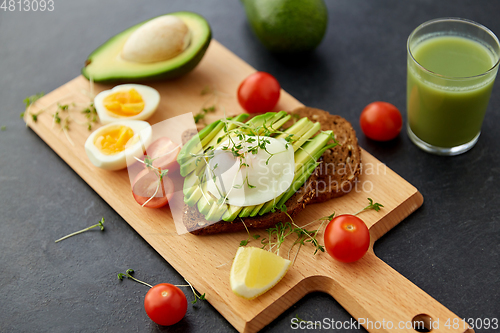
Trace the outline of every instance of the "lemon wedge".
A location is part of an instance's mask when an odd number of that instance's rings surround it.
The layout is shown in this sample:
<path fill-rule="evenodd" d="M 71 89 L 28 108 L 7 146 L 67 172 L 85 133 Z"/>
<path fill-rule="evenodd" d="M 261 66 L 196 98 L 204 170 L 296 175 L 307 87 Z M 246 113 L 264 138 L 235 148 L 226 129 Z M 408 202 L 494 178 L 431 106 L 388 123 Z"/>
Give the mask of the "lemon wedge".
<path fill-rule="evenodd" d="M 264 293 L 276 285 L 284 276 L 290 267 L 291 261 L 283 258 L 275 254 L 259 248 L 253 247 L 240 247 L 237 252 L 232 265 L 230 273 L 230 283 L 232 291 L 237 295 L 246 299 L 252 299 Z"/>

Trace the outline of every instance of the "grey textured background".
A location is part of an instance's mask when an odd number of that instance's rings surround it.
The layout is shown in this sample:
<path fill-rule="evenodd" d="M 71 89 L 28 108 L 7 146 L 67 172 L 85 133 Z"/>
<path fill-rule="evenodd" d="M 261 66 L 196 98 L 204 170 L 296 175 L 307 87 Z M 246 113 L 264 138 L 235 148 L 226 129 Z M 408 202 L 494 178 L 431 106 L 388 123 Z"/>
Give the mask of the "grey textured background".
<path fill-rule="evenodd" d="M 500 130 L 500 89 L 495 86 L 481 137 L 476 147 L 465 155 L 449 158 L 429 155 L 417 149 L 409 140 L 404 130 L 396 140 L 382 144 L 367 140 L 360 131 L 357 119 L 364 106 L 375 100 L 392 102 L 405 114 L 406 86 L 406 38 L 417 25 L 431 18 L 450 16 L 467 18 L 482 23 L 500 35 L 500 2 L 496 0 L 468 1 L 326 0 L 329 12 L 329 27 L 323 43 L 312 55 L 304 59 L 278 58 L 268 53 L 253 36 L 240 1 L 217 0 L 121 1 L 102 0 L 74 1 L 55 0 L 54 12 L 0 12 L 0 126 L 7 126 L 0 135 L 0 332 L 7 332 L 230 332 L 234 329 L 208 302 L 189 307 L 187 315 L 178 325 L 161 328 L 148 319 L 143 309 L 143 298 L 148 288 L 131 281 L 118 281 L 115 274 L 133 267 L 137 276 L 154 284 L 162 282 L 181 283 L 183 278 L 166 262 L 43 142 L 19 118 L 24 97 L 42 91 L 49 92 L 77 76 L 88 54 L 111 36 L 136 23 L 163 13 L 185 10 L 201 13 L 210 22 L 215 38 L 255 68 L 275 75 L 284 89 L 307 105 L 322 108 L 345 117 L 353 123 L 363 147 L 419 189 L 425 198 L 425 205 L 375 243 L 375 253 L 403 275 L 458 315 L 465 318 L 498 318 L 500 314 L 500 190 Z M 290 319 L 296 316 L 309 320 L 335 319 L 349 321 L 350 315 L 330 296 L 314 292 L 304 298 L 268 326 L 263 332 L 290 332 Z M 106 220 L 106 232 L 91 231 L 58 244 L 54 239 L 97 222 L 103 215 Z M 494 332 L 477 328 L 476 332 Z"/>

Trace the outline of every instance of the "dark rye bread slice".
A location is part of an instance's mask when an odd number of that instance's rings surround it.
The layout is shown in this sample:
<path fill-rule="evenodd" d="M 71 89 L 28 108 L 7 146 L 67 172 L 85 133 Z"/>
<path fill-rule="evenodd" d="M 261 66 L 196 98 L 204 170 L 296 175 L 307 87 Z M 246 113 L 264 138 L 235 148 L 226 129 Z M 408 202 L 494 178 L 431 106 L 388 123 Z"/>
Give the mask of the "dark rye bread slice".
<path fill-rule="evenodd" d="M 320 159 L 322 163 L 317 168 L 316 172 L 311 176 L 315 182 L 315 188 L 316 194 L 310 203 L 314 203 L 326 201 L 333 198 L 342 196 L 350 192 L 355 185 L 355 181 L 359 177 L 361 170 L 361 149 L 358 144 L 356 134 L 350 123 L 342 117 L 337 115 L 332 115 L 325 111 L 318 109 L 306 107 L 300 107 L 290 113 L 297 114 L 297 118 L 307 117 L 312 121 L 321 123 L 321 131 L 332 130 L 339 145 L 326 151 Z M 286 124 L 283 126 L 291 126 L 291 124 Z"/>
<path fill-rule="evenodd" d="M 291 120 L 282 127 L 286 128 L 291 126 L 293 122 L 303 117 L 307 117 L 312 121 L 321 123 L 321 130 L 332 130 L 339 145 L 326 151 L 319 160 L 321 163 L 301 188 L 286 202 L 287 212 L 293 218 L 309 204 L 326 201 L 349 193 L 353 188 L 361 169 L 361 150 L 358 144 L 355 131 L 347 120 L 337 115 L 332 115 L 325 111 L 318 109 L 306 107 L 300 107 L 290 112 L 293 116 Z M 289 219 L 285 213 L 280 211 L 266 213 L 261 216 L 238 218 L 231 222 L 221 221 L 209 224 L 195 206 L 191 207 L 184 205 L 184 211 L 183 222 L 189 232 L 196 235 L 206 235 L 245 230 L 245 226 L 250 229 L 273 227 L 276 223 L 284 222 Z M 186 139 L 194 133 L 186 133 Z"/>

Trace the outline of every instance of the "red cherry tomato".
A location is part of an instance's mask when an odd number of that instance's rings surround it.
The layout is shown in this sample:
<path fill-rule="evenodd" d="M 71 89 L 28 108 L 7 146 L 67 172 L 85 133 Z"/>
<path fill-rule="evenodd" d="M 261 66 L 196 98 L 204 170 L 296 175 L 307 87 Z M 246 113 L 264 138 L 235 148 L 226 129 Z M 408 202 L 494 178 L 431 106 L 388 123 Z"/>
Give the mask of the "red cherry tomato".
<path fill-rule="evenodd" d="M 276 105 L 280 96 L 280 84 L 273 76 L 265 72 L 256 72 L 244 79 L 240 85 L 237 94 L 239 103 L 248 113 L 263 113 L 271 111 Z"/>
<path fill-rule="evenodd" d="M 152 165 L 157 168 L 164 170 L 168 169 L 170 173 L 171 172 L 176 170 L 180 167 L 176 160 L 178 155 L 180 151 L 180 146 L 172 142 L 169 138 L 165 137 L 161 137 L 148 146 L 146 153 L 153 161 Z"/>
<path fill-rule="evenodd" d="M 366 106 L 363 110 L 360 117 L 360 125 L 363 132 L 369 138 L 378 141 L 386 141 L 394 139 L 400 132 L 402 128 L 402 117 L 400 111 L 392 104 L 385 102 L 373 102 Z"/>
<path fill-rule="evenodd" d="M 157 192 L 156 191 L 159 181 L 159 177 L 157 173 L 145 168 L 136 176 L 133 182 L 132 189 L 134 198 L 141 206 L 145 203 L 144 207 L 151 208 L 159 208 L 165 206 L 171 198 L 174 192 L 174 185 L 172 181 L 168 176 L 164 176 L 162 180 L 161 185 Z M 149 200 L 154 195 L 153 199 Z"/>
<path fill-rule="evenodd" d="M 331 220 L 325 229 L 324 238 L 325 247 L 328 253 L 335 259 L 342 262 L 353 262 L 359 260 L 368 250 L 370 242 L 370 237 L 368 229 L 365 223 L 359 218 L 353 215 L 345 214 L 347 215 L 340 215 Z"/>
<path fill-rule="evenodd" d="M 152 287 L 147 293 L 144 300 L 145 311 L 150 319 L 159 325 L 167 326 L 175 324 L 181 320 L 185 316 L 188 306 L 185 294 L 177 287 L 171 284 L 166 283 L 162 283 Z"/>

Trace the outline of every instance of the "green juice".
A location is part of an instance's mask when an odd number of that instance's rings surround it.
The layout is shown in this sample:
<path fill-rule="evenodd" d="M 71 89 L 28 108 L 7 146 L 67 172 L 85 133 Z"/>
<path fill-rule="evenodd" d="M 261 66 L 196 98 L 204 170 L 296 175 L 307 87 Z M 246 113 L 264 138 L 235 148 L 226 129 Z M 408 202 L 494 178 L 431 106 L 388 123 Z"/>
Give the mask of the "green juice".
<path fill-rule="evenodd" d="M 431 145 L 446 148 L 456 147 L 469 142 L 479 135 L 495 78 L 495 73 L 482 75 L 495 65 L 495 55 L 488 48 L 473 40 L 456 36 L 438 36 L 425 39 L 411 49 L 413 57 L 418 63 L 409 58 L 408 63 L 407 90 L 407 105 L 409 126 L 411 130 L 418 138 Z M 427 70 L 422 69 L 419 64 Z"/>

